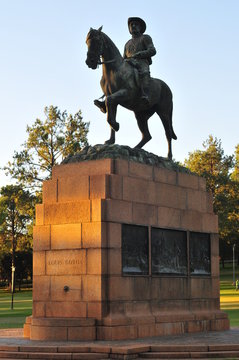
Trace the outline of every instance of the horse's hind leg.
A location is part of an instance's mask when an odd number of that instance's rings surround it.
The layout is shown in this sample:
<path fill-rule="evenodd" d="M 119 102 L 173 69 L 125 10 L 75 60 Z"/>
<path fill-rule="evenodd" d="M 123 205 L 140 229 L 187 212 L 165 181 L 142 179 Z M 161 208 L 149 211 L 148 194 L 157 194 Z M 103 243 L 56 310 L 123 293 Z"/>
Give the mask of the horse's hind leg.
<path fill-rule="evenodd" d="M 137 148 L 142 148 L 147 142 L 151 140 L 151 138 L 152 138 L 148 128 L 148 120 L 152 115 L 154 113 L 149 112 L 145 113 L 147 112 L 142 113 L 142 112 L 139 113 L 135 112 L 135 116 L 137 121 L 138 126 L 142 134 L 142 138 L 140 142 L 134 147 Z"/>

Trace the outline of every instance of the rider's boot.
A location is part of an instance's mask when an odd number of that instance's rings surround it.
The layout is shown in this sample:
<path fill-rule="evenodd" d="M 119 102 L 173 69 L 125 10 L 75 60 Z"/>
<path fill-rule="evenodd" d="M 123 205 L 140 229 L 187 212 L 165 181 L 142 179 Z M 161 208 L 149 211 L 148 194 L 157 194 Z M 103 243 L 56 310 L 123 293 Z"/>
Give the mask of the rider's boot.
<path fill-rule="evenodd" d="M 104 113 L 106 113 L 106 108 L 105 101 L 94 100 L 94 104 Z"/>

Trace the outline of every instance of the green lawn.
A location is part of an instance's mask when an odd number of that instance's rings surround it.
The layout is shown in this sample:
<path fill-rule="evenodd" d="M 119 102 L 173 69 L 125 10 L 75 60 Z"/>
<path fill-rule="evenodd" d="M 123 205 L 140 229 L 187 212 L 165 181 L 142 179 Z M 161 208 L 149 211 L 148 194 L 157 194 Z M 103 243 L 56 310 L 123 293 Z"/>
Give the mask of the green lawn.
<path fill-rule="evenodd" d="M 232 265 L 230 264 L 225 264 L 225 268 L 224 269 L 220 268 L 220 295 L 221 309 L 227 313 L 229 317 L 231 326 L 239 326 L 239 291 L 235 291 L 235 286 L 231 283 L 233 282 Z M 236 276 L 235 279 L 239 278 L 239 266 L 237 266 L 235 272 Z"/>
<path fill-rule="evenodd" d="M 32 314 L 32 290 L 23 290 L 20 292 L 17 291 L 14 295 L 14 307 L 11 311 L 11 292 L 4 290 L 0 290 L 0 328 L 22 328 L 26 317 Z"/>

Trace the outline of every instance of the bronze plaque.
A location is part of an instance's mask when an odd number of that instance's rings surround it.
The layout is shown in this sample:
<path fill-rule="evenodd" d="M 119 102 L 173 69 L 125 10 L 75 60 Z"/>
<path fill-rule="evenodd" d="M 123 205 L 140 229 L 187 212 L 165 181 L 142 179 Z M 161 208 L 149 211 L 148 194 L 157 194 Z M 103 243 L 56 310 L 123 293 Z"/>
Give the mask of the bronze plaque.
<path fill-rule="evenodd" d="M 210 244 L 210 234 L 206 233 L 202 233 L 192 232 L 190 234 L 190 273 L 193 275 L 210 275 L 211 273 L 211 258 L 210 251 L 211 253 Z"/>
<path fill-rule="evenodd" d="M 123 274 L 147 275 L 149 272 L 149 268 L 148 261 L 149 263 L 148 236 L 148 229 L 146 226 L 130 225 L 122 224 L 122 268 Z"/>
<path fill-rule="evenodd" d="M 176 274 L 187 275 L 187 236 L 186 232 L 182 231 L 171 230 L 156 228 L 152 228 L 151 233 L 151 246 L 152 268 L 152 274 L 156 275 L 159 274 Z"/>

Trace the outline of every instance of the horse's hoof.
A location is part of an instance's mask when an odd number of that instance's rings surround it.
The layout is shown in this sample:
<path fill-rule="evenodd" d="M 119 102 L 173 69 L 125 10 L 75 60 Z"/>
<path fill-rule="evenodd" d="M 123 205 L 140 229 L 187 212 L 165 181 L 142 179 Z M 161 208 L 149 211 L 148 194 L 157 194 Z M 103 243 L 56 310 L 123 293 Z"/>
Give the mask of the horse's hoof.
<path fill-rule="evenodd" d="M 111 125 L 111 126 L 114 131 L 118 131 L 119 129 L 119 124 L 120 123 L 116 122 L 112 124 Z"/>
<path fill-rule="evenodd" d="M 106 145 L 110 145 L 115 143 L 115 141 L 108 139 L 110 140 L 105 141 L 104 144 Z"/>

